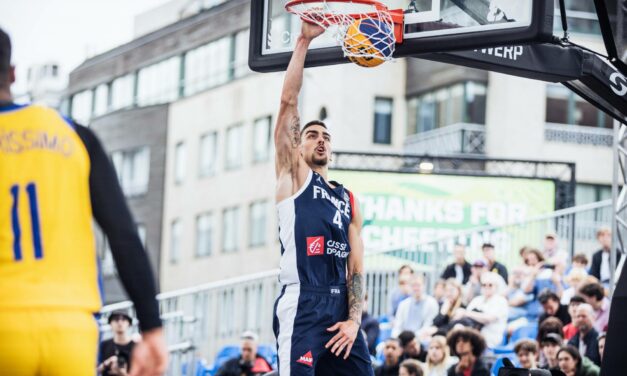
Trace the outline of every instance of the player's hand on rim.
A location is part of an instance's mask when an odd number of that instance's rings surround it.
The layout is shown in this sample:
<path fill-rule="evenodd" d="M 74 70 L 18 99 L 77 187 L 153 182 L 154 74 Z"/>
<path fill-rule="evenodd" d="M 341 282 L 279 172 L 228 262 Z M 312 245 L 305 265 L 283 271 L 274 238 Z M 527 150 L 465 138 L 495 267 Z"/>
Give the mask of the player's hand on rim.
<path fill-rule="evenodd" d="M 344 359 L 348 358 L 360 328 L 358 323 L 350 319 L 346 321 L 339 322 L 326 330 L 329 332 L 339 331 L 336 335 L 327 342 L 325 348 L 329 349 L 334 354 L 339 357 L 345 348 L 346 350 Z"/>
<path fill-rule="evenodd" d="M 304 21 L 303 20 L 302 25 L 301 33 L 303 37 L 309 40 L 312 40 L 325 32 L 325 29 L 319 25 Z"/>

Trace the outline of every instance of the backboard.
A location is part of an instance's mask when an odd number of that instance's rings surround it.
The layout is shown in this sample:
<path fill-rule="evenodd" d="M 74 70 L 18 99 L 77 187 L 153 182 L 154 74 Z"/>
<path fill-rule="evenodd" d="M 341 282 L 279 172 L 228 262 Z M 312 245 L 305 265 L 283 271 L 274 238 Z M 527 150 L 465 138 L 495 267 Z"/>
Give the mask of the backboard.
<path fill-rule="evenodd" d="M 553 28 L 553 1 L 540 0 L 381 0 L 390 9 L 404 9 L 403 43 L 396 46 L 395 57 L 413 56 L 422 53 L 473 49 L 483 47 L 547 41 L 551 39 Z M 251 0 L 251 29 L 249 63 L 251 69 L 262 72 L 286 70 L 296 38 L 300 31 L 301 19 L 285 11 L 285 0 Z M 328 65 L 348 62 L 329 31 L 313 42 L 305 65 L 312 66 Z"/>

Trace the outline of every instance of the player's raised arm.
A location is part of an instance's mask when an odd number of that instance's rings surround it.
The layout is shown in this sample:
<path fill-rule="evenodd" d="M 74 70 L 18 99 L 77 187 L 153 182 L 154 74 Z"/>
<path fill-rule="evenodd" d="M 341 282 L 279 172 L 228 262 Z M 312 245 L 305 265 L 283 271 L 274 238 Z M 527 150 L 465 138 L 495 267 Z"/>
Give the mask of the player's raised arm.
<path fill-rule="evenodd" d="M 309 24 L 304 22 L 301 35 L 298 37 L 290 63 L 286 72 L 284 83 L 281 95 L 281 100 L 280 107 L 274 134 L 276 154 L 276 172 L 278 179 L 283 175 L 289 174 L 294 178 L 299 162 L 300 156 L 298 147 L 300 143 L 300 120 L 297 106 L 298 104 L 298 97 L 302 86 L 305 58 L 310 44 L 313 39 L 323 33 L 324 29 L 316 25 Z M 291 195 L 293 191 L 286 194 Z"/>

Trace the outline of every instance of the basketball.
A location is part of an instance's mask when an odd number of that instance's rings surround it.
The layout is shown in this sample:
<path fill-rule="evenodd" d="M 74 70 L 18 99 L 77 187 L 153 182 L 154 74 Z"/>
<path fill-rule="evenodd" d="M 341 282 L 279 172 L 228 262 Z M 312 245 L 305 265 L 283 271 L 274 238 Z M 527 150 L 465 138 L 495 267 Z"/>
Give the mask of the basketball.
<path fill-rule="evenodd" d="M 344 48 L 352 54 L 362 55 L 360 56 L 349 56 L 349 59 L 354 63 L 364 67 L 375 67 L 385 62 L 387 58 L 392 56 L 394 44 L 394 36 L 393 31 L 387 23 L 377 19 L 366 18 L 362 19 L 357 19 L 348 27 L 344 41 Z"/>

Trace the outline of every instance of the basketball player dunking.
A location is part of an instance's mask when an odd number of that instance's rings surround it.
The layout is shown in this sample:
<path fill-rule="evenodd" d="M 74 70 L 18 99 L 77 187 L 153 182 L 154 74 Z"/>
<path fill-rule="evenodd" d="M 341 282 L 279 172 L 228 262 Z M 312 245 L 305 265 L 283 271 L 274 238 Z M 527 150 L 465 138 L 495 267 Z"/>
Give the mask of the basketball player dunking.
<path fill-rule="evenodd" d="M 275 133 L 277 186 L 276 195 L 281 246 L 280 281 L 283 287 L 275 306 L 274 332 L 277 338 L 280 376 L 320 375 L 349 376 L 374 375 L 366 343 L 360 331 L 363 297 L 363 245 L 360 236 L 362 218 L 351 193 L 338 183 L 327 180 L 328 165 L 331 155 L 331 136 L 323 121 L 312 121 L 301 127 L 297 105 L 297 100 L 302 84 L 305 59 L 310 42 L 324 31 L 321 27 L 304 23 L 286 73 Z"/>

